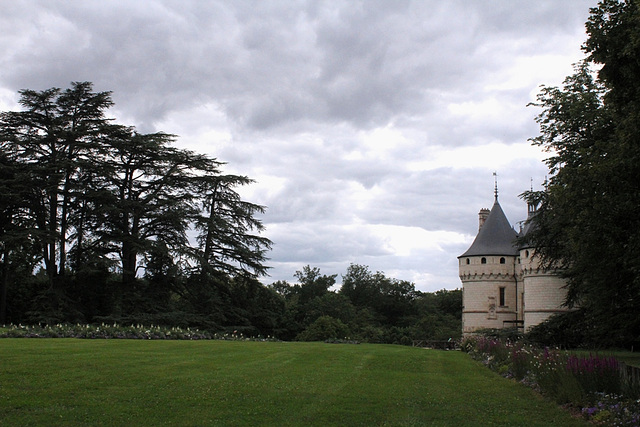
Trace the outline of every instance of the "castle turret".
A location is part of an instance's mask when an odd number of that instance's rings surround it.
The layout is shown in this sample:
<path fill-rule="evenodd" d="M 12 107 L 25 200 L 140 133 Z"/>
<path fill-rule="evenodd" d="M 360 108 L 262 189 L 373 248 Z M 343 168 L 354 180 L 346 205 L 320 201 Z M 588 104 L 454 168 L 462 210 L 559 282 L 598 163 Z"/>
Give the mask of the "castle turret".
<path fill-rule="evenodd" d="M 517 235 L 507 219 L 499 203 L 496 183 L 494 204 L 491 210 L 481 209 L 479 213 L 479 232 L 468 250 L 458 257 L 460 278 L 463 284 L 463 311 L 462 316 L 463 334 L 469 334 L 479 329 L 487 328 L 524 327 L 525 331 L 542 322 L 552 315 L 569 311 L 563 306 L 566 296 L 565 281 L 556 270 L 545 269 L 535 253 L 535 248 L 529 243 L 518 248 Z M 527 218 L 519 234 L 521 238 L 536 229 L 537 205 L 528 203 Z"/>
<path fill-rule="evenodd" d="M 520 273 L 523 293 L 521 310 L 523 314 L 524 326 L 525 331 L 547 319 L 554 314 L 560 314 L 570 310 L 563 305 L 566 297 L 565 281 L 556 270 L 544 268 L 532 245 L 526 244 L 519 248 L 521 264 Z M 528 203 L 528 217 L 521 235 L 524 236 L 535 228 L 535 216 L 537 212 L 537 204 Z"/>
<path fill-rule="evenodd" d="M 484 209 L 480 211 L 480 229 L 474 241 L 467 251 L 458 257 L 460 278 L 463 284 L 463 333 L 467 334 L 483 328 L 502 328 L 506 326 L 513 326 L 518 322 L 517 309 L 517 291 L 516 260 L 519 254 L 515 242 L 517 235 L 509 223 L 499 203 L 496 190 L 494 205 L 483 220 Z"/>

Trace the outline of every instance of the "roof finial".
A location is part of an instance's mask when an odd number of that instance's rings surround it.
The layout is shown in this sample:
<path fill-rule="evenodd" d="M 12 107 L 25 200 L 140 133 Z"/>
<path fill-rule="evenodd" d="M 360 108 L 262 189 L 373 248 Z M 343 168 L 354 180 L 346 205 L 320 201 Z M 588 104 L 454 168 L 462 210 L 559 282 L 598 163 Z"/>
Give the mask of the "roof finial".
<path fill-rule="evenodd" d="M 499 201 L 498 200 L 498 191 L 497 176 L 497 172 L 495 171 L 493 172 L 494 180 L 494 192 L 495 202 Z"/>
<path fill-rule="evenodd" d="M 532 193 L 533 191 L 533 179 L 531 176 L 530 181 L 530 189 Z"/>

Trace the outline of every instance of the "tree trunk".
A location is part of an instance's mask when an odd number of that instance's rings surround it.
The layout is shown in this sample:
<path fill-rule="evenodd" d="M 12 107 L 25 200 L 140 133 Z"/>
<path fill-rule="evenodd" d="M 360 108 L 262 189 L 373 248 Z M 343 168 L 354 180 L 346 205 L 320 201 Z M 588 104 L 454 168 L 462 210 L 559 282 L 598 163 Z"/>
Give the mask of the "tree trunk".
<path fill-rule="evenodd" d="M 138 249 L 136 249 L 136 243 L 139 237 L 139 219 L 134 216 L 132 222 L 128 240 L 123 241 L 122 246 L 123 285 L 124 283 L 125 285 L 133 283 L 136 277 L 137 259 Z M 126 221 L 124 226 L 128 226 L 128 221 Z"/>
<path fill-rule="evenodd" d="M 0 274 L 0 324 L 5 324 L 6 322 L 7 291 L 8 281 L 8 250 L 5 248 L 2 255 L 2 262 Z"/>

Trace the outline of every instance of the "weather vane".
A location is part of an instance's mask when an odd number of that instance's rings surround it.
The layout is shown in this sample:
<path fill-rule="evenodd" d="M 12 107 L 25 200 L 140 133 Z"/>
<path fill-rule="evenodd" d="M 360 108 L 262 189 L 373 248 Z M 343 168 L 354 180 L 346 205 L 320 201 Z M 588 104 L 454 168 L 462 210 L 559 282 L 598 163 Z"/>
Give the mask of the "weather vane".
<path fill-rule="evenodd" d="M 497 175 L 497 171 L 495 171 L 493 172 L 494 180 L 494 193 L 495 199 L 497 202 L 498 196 L 498 192 Z"/>

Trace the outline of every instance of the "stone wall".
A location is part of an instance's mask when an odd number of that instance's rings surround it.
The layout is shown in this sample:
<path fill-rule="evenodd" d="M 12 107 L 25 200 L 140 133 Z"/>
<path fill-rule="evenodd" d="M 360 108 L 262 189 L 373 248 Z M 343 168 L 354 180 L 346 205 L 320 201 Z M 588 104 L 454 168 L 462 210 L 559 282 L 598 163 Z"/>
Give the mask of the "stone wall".
<path fill-rule="evenodd" d="M 502 328 L 506 325 L 513 325 L 512 321 L 516 320 L 516 279 L 514 273 L 515 257 L 487 256 L 485 257 L 465 257 L 459 260 L 460 277 L 463 283 L 463 333 L 468 334 L 478 329 L 487 328 Z M 504 305 L 500 304 L 501 293 L 500 288 L 504 288 Z M 481 263 L 483 258 L 487 263 Z"/>
<path fill-rule="evenodd" d="M 566 297 L 566 290 L 563 288 L 564 280 L 556 275 L 542 272 L 536 274 L 524 275 L 524 330 L 526 331 L 532 327 L 542 322 L 552 315 L 570 311 L 567 308 L 562 306 Z"/>
<path fill-rule="evenodd" d="M 523 307 L 524 330 L 526 331 L 532 327 L 544 321 L 552 315 L 569 311 L 567 308 L 562 306 L 566 298 L 565 281 L 559 275 L 557 271 L 549 271 L 542 268 L 540 261 L 532 249 L 524 249 L 520 252 L 521 256 L 520 274 L 522 278 L 524 294 Z"/>

